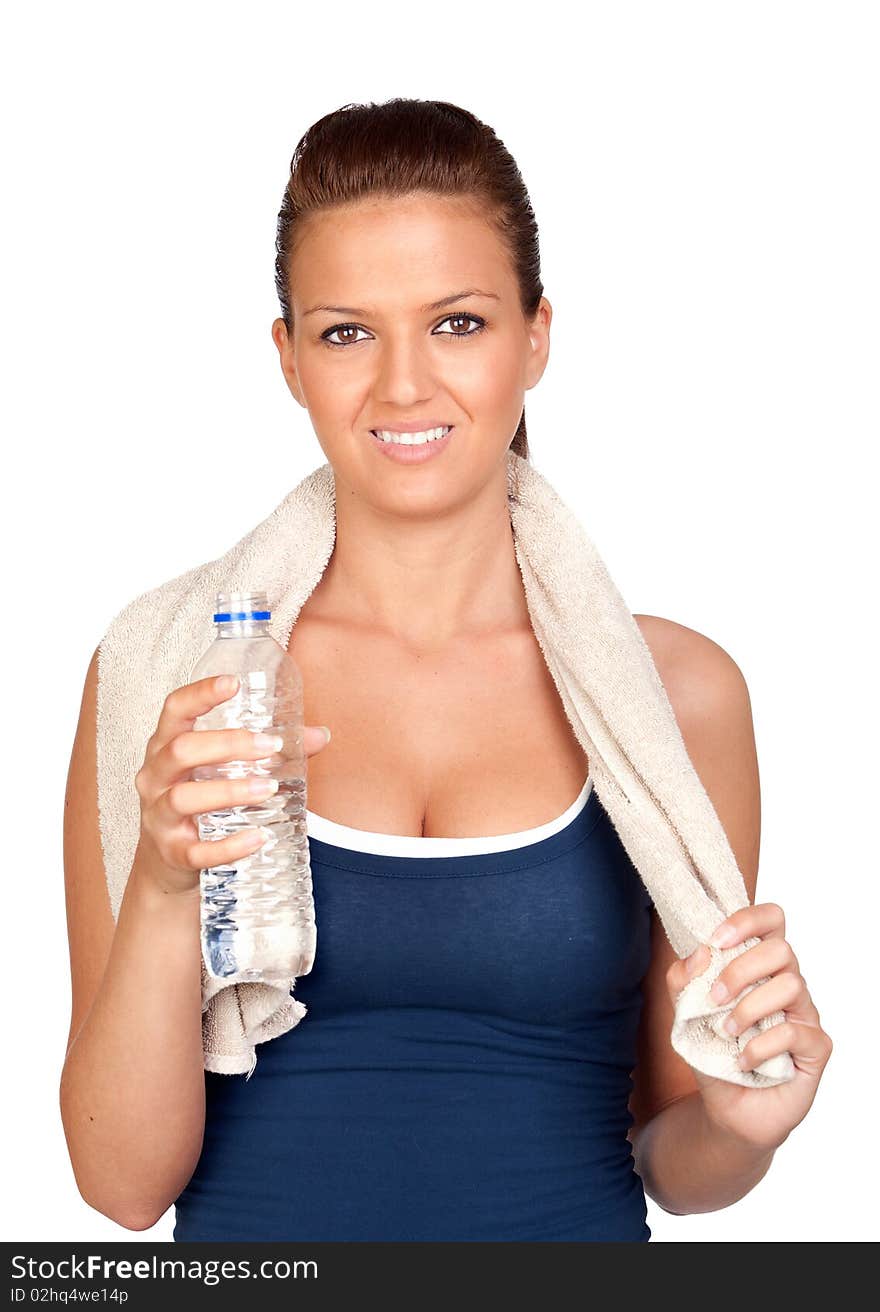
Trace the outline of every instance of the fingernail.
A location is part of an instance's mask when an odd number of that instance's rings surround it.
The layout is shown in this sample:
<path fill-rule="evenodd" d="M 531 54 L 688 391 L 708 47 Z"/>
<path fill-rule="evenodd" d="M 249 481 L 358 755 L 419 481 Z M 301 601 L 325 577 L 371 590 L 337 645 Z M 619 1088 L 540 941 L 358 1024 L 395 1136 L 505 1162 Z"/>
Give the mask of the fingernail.
<path fill-rule="evenodd" d="M 260 829 L 252 829 L 254 830 L 245 831 L 242 838 L 242 845 L 245 851 L 254 850 L 265 842 L 267 838 L 267 834 Z"/>
<path fill-rule="evenodd" d="M 267 797 L 272 795 L 279 790 L 279 782 L 277 779 L 265 777 L 255 777 L 250 779 L 247 786 L 250 794 L 257 797 Z"/>
<path fill-rule="evenodd" d="M 283 746 L 283 738 L 278 735 L 259 733 L 254 736 L 254 745 L 257 750 L 267 751 L 269 753 L 276 753 L 280 752 Z"/>
<path fill-rule="evenodd" d="M 723 1003 L 729 996 L 729 991 L 724 982 L 719 978 L 713 985 L 710 991 L 710 998 L 717 1003 Z"/>
<path fill-rule="evenodd" d="M 325 735 L 326 743 L 329 743 L 331 736 L 331 732 L 328 726 L 319 726 Z"/>
<path fill-rule="evenodd" d="M 724 947 L 730 945 L 736 937 L 736 931 L 734 927 L 726 923 L 722 923 L 715 931 L 712 935 L 709 941 L 714 947 Z"/>

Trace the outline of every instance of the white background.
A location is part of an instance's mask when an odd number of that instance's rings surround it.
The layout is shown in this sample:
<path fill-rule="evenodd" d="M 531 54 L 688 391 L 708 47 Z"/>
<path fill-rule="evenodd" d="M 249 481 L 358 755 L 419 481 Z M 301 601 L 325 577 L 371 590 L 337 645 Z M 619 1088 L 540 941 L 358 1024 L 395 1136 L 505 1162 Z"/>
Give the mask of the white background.
<path fill-rule="evenodd" d="M 324 458 L 307 418 L 286 390 L 271 337 L 275 221 L 295 144 L 312 121 L 345 103 L 405 96 L 456 100 L 493 126 L 521 166 L 539 222 L 545 291 L 554 309 L 551 363 L 525 405 L 533 461 L 578 511 L 632 610 L 669 617 L 709 635 L 737 660 L 751 689 L 764 796 L 759 901 L 776 901 L 835 1050 L 811 1112 L 779 1151 L 768 1176 L 738 1205 L 707 1215 L 672 1217 L 648 1201 L 654 1241 L 864 1240 L 876 1236 L 876 834 L 875 455 L 878 439 L 878 46 L 875 5 L 852 3 L 517 5 L 51 4 L 22 7 L 5 25 L 0 83 L 5 131 L 2 241 L 6 596 L 5 1039 L 2 1118 L 5 1130 L 5 1240 L 170 1240 L 173 1210 L 150 1232 L 128 1232 L 86 1206 L 76 1190 L 57 1104 L 69 1019 L 69 981 L 62 859 L 63 792 L 87 662 L 112 617 L 133 596 L 223 552 Z"/>

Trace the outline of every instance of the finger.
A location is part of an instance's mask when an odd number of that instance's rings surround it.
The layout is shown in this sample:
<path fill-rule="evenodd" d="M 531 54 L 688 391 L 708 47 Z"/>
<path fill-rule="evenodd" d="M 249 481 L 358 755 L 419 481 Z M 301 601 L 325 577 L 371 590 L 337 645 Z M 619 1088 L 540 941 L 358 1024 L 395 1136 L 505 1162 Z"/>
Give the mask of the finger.
<path fill-rule="evenodd" d="M 794 1015 L 805 991 L 799 973 L 784 971 L 752 989 L 731 1011 L 724 1023 L 725 1030 L 732 1035 L 741 1033 L 764 1017 L 785 1011 L 790 1018 Z"/>
<path fill-rule="evenodd" d="M 785 937 L 785 916 L 781 907 L 773 902 L 746 906 L 731 914 L 715 928 L 709 941 L 715 947 L 729 947 L 741 942 L 750 937 Z"/>
<path fill-rule="evenodd" d="M 269 798 L 277 793 L 280 785 L 278 780 L 264 774 L 246 776 L 236 779 L 221 778 L 213 780 L 176 782 L 156 800 L 155 808 L 169 824 L 184 817 L 192 817 L 237 806 L 245 807 Z"/>
<path fill-rule="evenodd" d="M 198 767 L 211 764 L 262 763 L 264 773 L 278 772 L 284 749 L 284 737 L 272 728 L 262 732 L 235 727 L 229 729 L 207 730 L 189 729 L 177 734 L 156 751 L 138 774 L 135 781 L 139 795 L 147 805 L 153 804 L 161 794 L 179 782 L 187 782 Z M 328 740 L 322 726 L 304 726 L 302 754 L 306 757 L 313 756 L 325 746 Z"/>
<path fill-rule="evenodd" d="M 752 1069 L 771 1057 L 787 1051 L 800 1070 L 819 1076 L 828 1060 L 833 1046 L 829 1037 L 820 1027 L 788 1020 L 772 1026 L 750 1040 L 744 1046 L 739 1056 L 739 1067 L 744 1070 Z"/>
<path fill-rule="evenodd" d="M 771 937 L 762 940 L 731 960 L 719 973 L 710 991 L 711 1000 L 720 1004 L 736 997 L 748 985 L 785 970 L 799 974 L 797 960 L 787 940 Z"/>
<path fill-rule="evenodd" d="M 170 789 L 159 797 L 155 803 L 144 812 L 142 826 L 159 855 L 161 861 L 173 869 L 191 872 L 209 868 L 239 859 L 261 846 L 268 838 L 268 832 L 250 825 L 222 838 L 202 837 L 197 820 L 181 813 L 170 804 Z"/>
<path fill-rule="evenodd" d="M 799 987 L 793 1000 L 777 1008 L 772 1006 L 763 1008 L 762 1015 L 772 1014 L 776 1010 L 781 1010 L 785 1012 L 788 1019 L 807 1025 L 814 1025 L 821 1028 L 821 1019 L 819 1013 L 802 977 L 798 975 Z M 758 993 L 757 987 L 754 992 Z"/>
<path fill-rule="evenodd" d="M 193 729 L 182 731 L 165 744 L 151 759 L 148 769 L 150 781 L 159 791 L 163 791 L 179 780 L 189 778 L 193 770 L 204 765 L 263 762 L 269 771 L 278 764 L 283 746 L 283 737 L 271 729 L 265 733 L 237 727 L 214 730 Z"/>
<path fill-rule="evenodd" d="M 255 852 L 267 841 L 270 836 L 268 831 L 250 827 L 219 840 L 200 840 L 188 834 L 180 844 L 183 865 L 188 869 L 196 870 L 209 869 L 229 864 L 246 855 Z"/>
<path fill-rule="evenodd" d="M 147 760 L 159 752 L 171 738 L 182 732 L 192 729 L 197 719 L 214 707 L 232 698 L 237 690 L 239 681 L 237 676 L 213 676 L 200 679 L 175 689 L 166 697 L 156 728 L 147 749 Z M 232 679 L 232 684 L 226 686 L 224 680 Z"/>

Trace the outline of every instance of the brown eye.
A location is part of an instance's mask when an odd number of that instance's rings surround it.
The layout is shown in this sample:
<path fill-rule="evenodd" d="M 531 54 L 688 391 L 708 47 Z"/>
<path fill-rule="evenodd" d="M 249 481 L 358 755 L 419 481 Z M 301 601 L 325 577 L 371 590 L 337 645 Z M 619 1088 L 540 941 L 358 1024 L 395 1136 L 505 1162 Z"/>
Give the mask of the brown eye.
<path fill-rule="evenodd" d="M 350 337 L 346 340 L 340 341 L 335 341 L 331 340 L 332 335 L 336 333 L 355 332 L 365 331 L 353 324 L 337 325 L 321 334 L 321 338 L 331 346 L 345 346 L 352 343 L 355 339 Z"/>
<path fill-rule="evenodd" d="M 448 316 L 442 323 L 456 323 L 469 322 L 475 325 L 472 329 L 464 332 L 458 331 L 441 333 L 440 335 L 446 335 L 452 337 L 467 337 L 474 336 L 485 327 L 485 322 L 473 315 L 462 313 Z"/>

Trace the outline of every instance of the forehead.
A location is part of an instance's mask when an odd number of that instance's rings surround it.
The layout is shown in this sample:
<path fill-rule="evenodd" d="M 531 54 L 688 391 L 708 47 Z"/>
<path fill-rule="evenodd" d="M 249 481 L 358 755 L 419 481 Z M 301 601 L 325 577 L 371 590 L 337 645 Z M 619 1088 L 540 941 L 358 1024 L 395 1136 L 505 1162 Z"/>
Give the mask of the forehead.
<path fill-rule="evenodd" d="M 297 310 L 320 301 L 371 307 L 407 308 L 425 304 L 460 287 L 477 286 L 506 297 L 515 286 L 509 256 L 484 210 L 465 200 L 420 195 L 393 199 L 374 198 L 310 216 L 301 230 L 291 262 L 291 294 Z"/>

